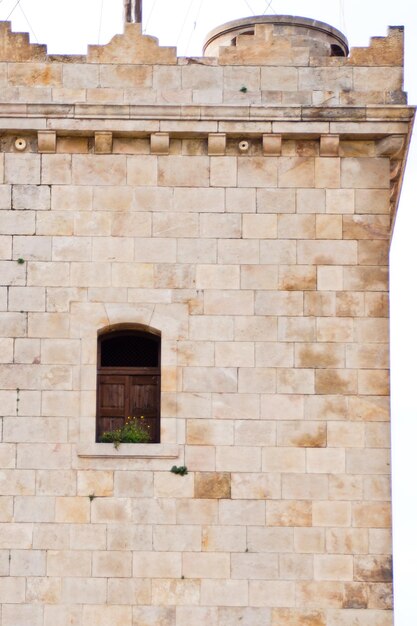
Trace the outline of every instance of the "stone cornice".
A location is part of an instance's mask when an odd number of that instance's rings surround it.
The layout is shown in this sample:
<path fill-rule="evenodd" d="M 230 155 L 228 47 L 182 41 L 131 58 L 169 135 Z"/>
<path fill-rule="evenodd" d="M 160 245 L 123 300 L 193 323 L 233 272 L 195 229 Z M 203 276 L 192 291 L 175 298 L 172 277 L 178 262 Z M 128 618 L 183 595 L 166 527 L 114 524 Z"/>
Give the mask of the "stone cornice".
<path fill-rule="evenodd" d="M 25 104 L 1 103 L 0 108 L 0 132 L 36 132 L 40 130 L 54 130 L 59 135 L 92 135 L 98 131 L 106 131 L 133 136 L 147 136 L 156 132 L 168 132 L 173 136 L 203 137 L 210 133 L 222 132 L 237 136 L 243 135 L 259 136 L 265 133 L 279 133 L 283 135 L 314 137 L 327 133 L 339 134 L 341 138 L 355 136 L 382 137 L 394 134 L 407 134 L 415 113 L 415 107 L 398 105 L 380 106 L 319 107 L 307 106 L 264 107 L 256 106 L 170 106 L 69 104 Z"/>

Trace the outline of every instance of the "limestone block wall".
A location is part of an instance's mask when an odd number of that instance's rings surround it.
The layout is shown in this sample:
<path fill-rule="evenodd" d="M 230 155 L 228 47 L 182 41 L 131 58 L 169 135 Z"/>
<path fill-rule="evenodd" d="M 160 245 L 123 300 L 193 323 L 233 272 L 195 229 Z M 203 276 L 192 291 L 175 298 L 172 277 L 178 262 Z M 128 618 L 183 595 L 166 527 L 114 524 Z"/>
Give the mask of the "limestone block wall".
<path fill-rule="evenodd" d="M 182 60 L 130 26 L 107 47 L 91 47 L 88 58 L 52 58 L 1 24 L 0 185 L 1 434 L 0 453 L 0 594 L 2 626 L 194 626 L 372 626 L 392 625 L 388 324 L 388 249 L 413 109 L 391 103 L 401 89 L 402 71 L 398 53 L 398 29 L 380 42 L 375 62 L 373 46 L 342 59 L 322 57 L 323 68 L 282 65 L 265 43 L 269 66 L 227 63 L 240 47 L 220 53 L 219 59 Z M 95 444 L 97 332 L 127 322 L 158 329 L 162 337 L 161 444 Z M 187 465 L 188 474 L 182 477 L 169 472 L 172 465 Z M 395 50 L 387 62 L 380 49 Z M 317 107 L 328 90 L 327 108 Z"/>

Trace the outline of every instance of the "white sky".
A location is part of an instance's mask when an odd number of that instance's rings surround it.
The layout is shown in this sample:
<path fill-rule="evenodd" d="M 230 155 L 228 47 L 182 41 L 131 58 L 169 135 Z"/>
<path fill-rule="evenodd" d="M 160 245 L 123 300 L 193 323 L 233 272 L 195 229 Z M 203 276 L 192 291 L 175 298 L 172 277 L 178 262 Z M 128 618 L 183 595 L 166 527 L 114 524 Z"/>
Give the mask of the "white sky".
<path fill-rule="evenodd" d="M 412 144 L 391 253 L 391 330 L 393 465 L 394 487 L 394 526 L 396 615 L 395 626 L 411 626 L 417 623 L 417 605 L 414 586 L 417 579 L 417 488 L 410 488 L 417 473 L 416 434 L 417 397 L 414 391 L 416 380 L 417 326 L 415 322 L 417 306 L 417 283 L 414 273 L 417 263 L 416 201 L 417 129 L 416 137 Z M 143 22 L 146 33 L 159 37 L 161 45 L 177 45 L 180 56 L 200 56 L 204 38 L 209 30 L 227 21 L 251 15 L 274 14 L 298 15 L 322 20 L 340 29 L 347 35 L 351 47 L 368 45 L 370 36 L 386 35 L 388 25 L 406 25 L 406 65 L 405 88 L 409 94 L 409 104 L 417 103 L 417 0 L 164 0 L 143 0 Z M 0 0 L 0 21 L 11 16 L 14 31 L 31 31 L 31 42 L 46 43 L 50 53 L 85 53 L 87 44 L 105 43 L 117 32 L 122 32 L 122 0 L 19 0 Z"/>

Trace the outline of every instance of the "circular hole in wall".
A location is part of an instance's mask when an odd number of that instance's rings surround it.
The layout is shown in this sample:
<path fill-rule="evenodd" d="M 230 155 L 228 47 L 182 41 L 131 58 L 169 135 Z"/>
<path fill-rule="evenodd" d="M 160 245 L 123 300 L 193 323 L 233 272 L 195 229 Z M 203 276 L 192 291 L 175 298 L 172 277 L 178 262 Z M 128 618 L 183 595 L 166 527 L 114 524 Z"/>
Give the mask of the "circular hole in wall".
<path fill-rule="evenodd" d="M 249 149 L 249 142 L 245 140 L 241 140 L 238 145 L 240 153 L 241 152 L 247 152 Z"/>
<path fill-rule="evenodd" d="M 23 151 L 26 149 L 27 145 L 27 143 L 25 139 L 23 138 L 17 138 L 15 141 L 15 149 L 19 151 Z"/>

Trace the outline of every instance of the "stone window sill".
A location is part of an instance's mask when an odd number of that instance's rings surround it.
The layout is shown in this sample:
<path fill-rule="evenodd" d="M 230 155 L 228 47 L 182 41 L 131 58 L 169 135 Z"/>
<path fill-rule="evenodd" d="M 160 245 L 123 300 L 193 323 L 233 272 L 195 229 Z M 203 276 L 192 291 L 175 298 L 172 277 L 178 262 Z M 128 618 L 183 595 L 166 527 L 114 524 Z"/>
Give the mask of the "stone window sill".
<path fill-rule="evenodd" d="M 81 458 L 94 458 L 145 459 L 175 459 L 179 457 L 179 446 L 174 444 L 122 444 L 116 449 L 112 443 L 93 443 L 89 444 L 80 444 L 77 449 L 77 455 Z"/>

